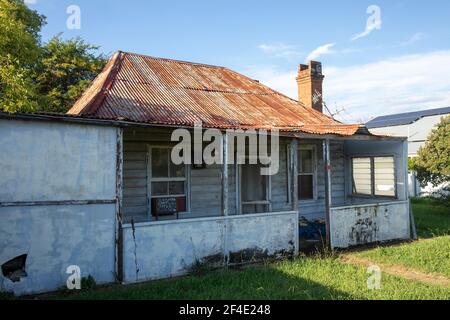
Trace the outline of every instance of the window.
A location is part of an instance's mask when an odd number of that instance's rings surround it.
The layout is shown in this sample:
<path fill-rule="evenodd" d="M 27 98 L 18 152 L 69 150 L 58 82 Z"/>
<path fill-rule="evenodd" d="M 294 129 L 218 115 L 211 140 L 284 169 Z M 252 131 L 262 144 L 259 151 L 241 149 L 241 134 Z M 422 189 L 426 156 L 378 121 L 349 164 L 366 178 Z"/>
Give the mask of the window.
<path fill-rule="evenodd" d="M 150 160 L 151 164 L 150 173 L 150 191 L 151 211 L 152 215 L 156 217 L 176 214 L 187 210 L 186 199 L 186 186 L 187 182 L 186 175 L 186 165 L 175 165 L 171 162 L 170 157 L 171 149 L 163 147 L 152 147 L 150 150 Z"/>
<path fill-rule="evenodd" d="M 352 193 L 358 195 L 381 196 L 395 197 L 396 193 L 395 186 L 395 174 L 394 157 L 356 157 L 352 159 Z"/>
<path fill-rule="evenodd" d="M 316 158 L 316 154 L 314 146 L 301 146 L 298 151 L 298 200 L 311 200 L 315 199 L 316 170 Z"/>
<path fill-rule="evenodd" d="M 352 161 L 353 183 L 353 193 L 363 195 L 372 195 L 372 181 L 371 177 L 372 173 L 371 162 L 371 158 L 353 158 Z"/>
<path fill-rule="evenodd" d="M 269 190 L 270 176 L 265 175 L 261 175 L 261 169 L 263 166 L 259 164 L 244 164 L 240 166 L 241 196 L 242 213 L 258 213 L 270 211 Z"/>
<path fill-rule="evenodd" d="M 395 192 L 395 182 L 394 157 L 375 157 L 374 160 L 374 179 L 375 195 L 380 196 L 387 196 L 394 197 L 396 193 Z"/>

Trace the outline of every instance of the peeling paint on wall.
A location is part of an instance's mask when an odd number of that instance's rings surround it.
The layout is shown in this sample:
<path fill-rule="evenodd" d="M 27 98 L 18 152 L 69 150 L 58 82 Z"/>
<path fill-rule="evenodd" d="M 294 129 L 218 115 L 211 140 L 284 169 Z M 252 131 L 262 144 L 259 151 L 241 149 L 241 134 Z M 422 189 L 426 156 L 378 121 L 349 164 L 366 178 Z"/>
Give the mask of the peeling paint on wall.
<path fill-rule="evenodd" d="M 80 268 L 82 277 L 92 275 L 97 283 L 108 283 L 114 281 L 115 266 L 116 158 L 116 128 L 111 127 L 38 121 L 0 120 L 0 180 L 2 184 L 0 191 L 0 263 L 4 267 L 0 275 L 0 291 L 13 292 L 17 295 L 39 293 L 65 288 L 68 275 L 66 271 L 68 266 L 75 265 Z M 16 257 L 27 254 L 23 267 L 19 265 L 13 268 L 9 262 Z"/>
<path fill-rule="evenodd" d="M 114 235 L 115 205 L 110 203 L 105 205 L 63 206 L 16 207 L 0 208 L 0 265 L 24 253 L 28 255 L 25 267 L 26 277 L 22 277 L 16 282 L 0 274 L 0 291 L 13 292 L 17 295 L 45 292 L 65 288 L 67 277 L 66 270 L 68 266 L 75 265 L 80 267 L 82 276 L 92 275 L 98 283 L 114 282 Z"/>
<path fill-rule="evenodd" d="M 330 225 L 331 227 L 331 243 L 334 248 L 344 248 L 371 243 L 410 238 L 409 201 L 397 201 L 389 203 L 342 207 L 332 208 Z"/>
<path fill-rule="evenodd" d="M 349 236 L 350 240 L 358 244 L 363 244 L 370 243 L 376 241 L 377 237 L 377 226 L 375 221 L 370 216 L 369 218 L 359 219 L 355 222 L 355 224 L 351 227 L 351 231 Z"/>
<path fill-rule="evenodd" d="M 227 264 L 225 257 L 230 257 L 229 264 L 238 264 L 297 255 L 298 249 L 298 212 L 287 212 L 283 213 L 262 214 L 181 220 L 136 224 L 133 239 L 133 227 L 129 225 L 124 225 L 124 260 L 125 282 L 136 282 L 136 273 L 133 254 L 134 240 L 137 244 L 136 254 L 139 267 L 138 281 L 165 278 L 186 274 L 192 266 L 198 262 L 219 266 Z"/>

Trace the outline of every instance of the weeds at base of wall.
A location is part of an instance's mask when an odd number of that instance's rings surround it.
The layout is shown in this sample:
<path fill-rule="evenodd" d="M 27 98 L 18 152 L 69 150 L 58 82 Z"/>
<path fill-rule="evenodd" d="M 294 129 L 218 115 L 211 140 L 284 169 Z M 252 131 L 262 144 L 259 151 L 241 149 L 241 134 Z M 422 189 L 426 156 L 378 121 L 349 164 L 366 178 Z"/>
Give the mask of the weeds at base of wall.
<path fill-rule="evenodd" d="M 82 277 L 80 280 L 80 289 L 78 290 L 70 290 L 65 287 L 60 288 L 59 292 L 65 292 L 63 293 L 69 295 L 77 291 L 86 292 L 93 291 L 98 288 L 98 286 L 95 279 L 92 275 L 88 275 L 87 277 Z M 43 296 L 47 295 L 44 292 Z"/>
<path fill-rule="evenodd" d="M 258 248 L 249 248 L 235 252 L 230 252 L 229 262 L 225 263 L 223 255 L 219 254 L 206 257 L 200 259 L 196 258 L 194 262 L 190 266 L 186 268 L 189 274 L 196 275 L 204 275 L 214 270 L 229 268 L 236 269 L 246 266 L 261 264 L 265 265 L 277 261 L 282 261 L 291 259 L 294 256 L 293 251 L 283 250 L 278 251 L 272 254 L 268 254 L 267 250 L 262 250 Z"/>
<path fill-rule="evenodd" d="M 88 277 L 83 277 L 81 280 L 81 290 L 85 290 L 88 291 L 96 289 L 97 285 L 97 284 L 93 276 L 89 275 Z"/>
<path fill-rule="evenodd" d="M 188 269 L 188 273 L 194 275 L 198 276 L 200 275 L 204 275 L 217 268 L 218 267 L 215 267 L 209 262 L 202 260 L 198 260 L 198 259 L 194 261 L 194 262 Z"/>

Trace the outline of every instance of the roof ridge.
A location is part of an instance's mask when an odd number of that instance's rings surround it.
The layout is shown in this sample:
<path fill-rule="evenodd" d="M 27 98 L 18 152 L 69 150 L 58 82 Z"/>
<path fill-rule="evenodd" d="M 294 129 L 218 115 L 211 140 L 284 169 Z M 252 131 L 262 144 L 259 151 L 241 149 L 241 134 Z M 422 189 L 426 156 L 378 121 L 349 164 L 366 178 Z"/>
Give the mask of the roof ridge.
<path fill-rule="evenodd" d="M 131 52 L 119 51 L 126 55 L 132 55 L 137 56 L 158 60 L 175 63 L 187 64 L 191 65 L 208 67 L 226 69 L 226 67 L 222 66 L 209 64 L 194 62 L 169 58 L 166 58 L 153 56 L 137 53 Z"/>

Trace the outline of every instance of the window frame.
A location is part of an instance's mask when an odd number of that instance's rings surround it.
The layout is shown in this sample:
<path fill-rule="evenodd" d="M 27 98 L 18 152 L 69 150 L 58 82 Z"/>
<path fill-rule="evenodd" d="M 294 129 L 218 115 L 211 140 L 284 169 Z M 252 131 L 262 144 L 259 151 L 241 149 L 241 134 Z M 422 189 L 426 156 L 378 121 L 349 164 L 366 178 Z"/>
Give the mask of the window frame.
<path fill-rule="evenodd" d="M 317 157 L 317 146 L 312 144 L 303 144 L 298 146 L 297 151 L 297 159 L 294 161 L 297 161 L 297 170 L 296 174 L 297 180 L 300 175 L 312 175 L 313 177 L 312 184 L 313 182 L 313 197 L 310 199 L 300 199 L 299 194 L 297 194 L 298 202 L 301 203 L 306 203 L 314 201 L 317 201 L 318 197 L 317 186 L 318 164 Z M 312 157 L 313 173 L 300 173 L 301 164 L 299 160 L 300 156 L 299 155 L 302 150 L 312 151 Z M 298 182 L 298 191 L 300 191 L 300 183 Z"/>
<path fill-rule="evenodd" d="M 265 176 L 267 180 L 266 185 L 266 199 L 268 200 L 254 201 L 248 202 L 242 201 L 242 164 L 236 161 L 236 168 L 238 180 L 238 186 L 237 190 L 238 198 L 238 205 L 237 209 L 238 211 L 238 215 L 243 215 L 254 214 L 252 213 L 243 213 L 243 205 L 266 205 L 268 208 L 268 212 L 272 212 L 272 203 L 271 199 L 272 195 L 271 190 L 272 176 L 270 175 Z M 249 159 L 256 158 L 257 161 L 259 156 L 246 155 L 248 156 L 242 156 L 238 159 L 245 159 L 245 162 L 249 161 Z"/>
<path fill-rule="evenodd" d="M 398 199 L 397 173 L 397 168 L 396 159 L 395 155 L 391 154 L 382 154 L 378 155 L 352 155 L 350 158 L 350 196 L 365 198 L 380 199 Z M 386 158 L 389 157 L 393 159 L 394 191 L 394 196 L 384 195 L 376 195 L 375 184 L 375 158 Z M 371 193 L 370 195 L 366 194 L 355 193 L 354 190 L 353 167 L 353 158 L 370 158 L 370 176 Z"/>
<path fill-rule="evenodd" d="M 148 219 L 152 220 L 154 217 L 152 211 L 152 198 L 164 198 L 173 197 L 177 198 L 186 197 L 186 210 L 172 215 L 166 215 L 163 217 L 170 217 L 174 216 L 178 219 L 178 215 L 182 215 L 190 213 L 191 209 L 190 193 L 190 165 L 185 165 L 185 177 L 176 177 L 172 178 L 170 177 L 164 178 L 166 177 L 153 178 L 152 173 L 152 149 L 169 149 L 169 160 L 167 164 L 168 168 L 168 172 L 170 173 L 170 162 L 171 164 L 170 153 L 174 146 L 170 145 L 155 145 L 147 145 L 147 205 Z M 184 182 L 184 194 L 164 195 L 152 195 L 152 182 Z"/>

